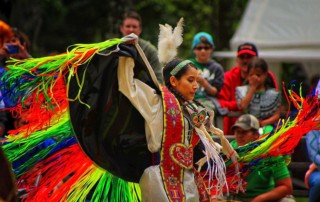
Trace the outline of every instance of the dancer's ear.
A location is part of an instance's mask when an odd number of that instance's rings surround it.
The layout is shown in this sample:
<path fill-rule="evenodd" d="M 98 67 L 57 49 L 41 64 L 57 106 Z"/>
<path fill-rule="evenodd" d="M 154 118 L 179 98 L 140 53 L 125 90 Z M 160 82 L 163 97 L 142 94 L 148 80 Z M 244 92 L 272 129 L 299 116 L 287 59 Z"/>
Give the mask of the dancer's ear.
<path fill-rule="evenodd" d="M 177 85 L 178 80 L 177 79 L 175 76 L 171 76 L 170 79 L 170 83 L 172 87 L 176 87 Z"/>

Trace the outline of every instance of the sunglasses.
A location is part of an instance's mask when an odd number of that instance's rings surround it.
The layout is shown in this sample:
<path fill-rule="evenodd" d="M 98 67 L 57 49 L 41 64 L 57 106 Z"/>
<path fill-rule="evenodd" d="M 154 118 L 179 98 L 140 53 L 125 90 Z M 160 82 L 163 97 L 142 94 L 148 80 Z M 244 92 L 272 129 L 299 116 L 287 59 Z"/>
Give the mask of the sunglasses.
<path fill-rule="evenodd" d="M 201 51 L 202 49 L 207 50 L 211 49 L 211 47 L 209 46 L 197 46 L 199 47 L 195 47 L 195 49 Z"/>
<path fill-rule="evenodd" d="M 250 59 L 254 57 L 253 55 L 247 55 L 246 54 L 238 56 L 240 59 Z"/>

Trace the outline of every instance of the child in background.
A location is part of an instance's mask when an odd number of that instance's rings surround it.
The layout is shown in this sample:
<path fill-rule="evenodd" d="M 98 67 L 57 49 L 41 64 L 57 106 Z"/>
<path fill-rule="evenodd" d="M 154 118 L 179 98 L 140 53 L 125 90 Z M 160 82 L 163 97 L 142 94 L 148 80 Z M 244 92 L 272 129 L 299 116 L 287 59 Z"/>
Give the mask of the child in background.
<path fill-rule="evenodd" d="M 270 132 L 273 128 L 273 124 L 276 124 L 278 121 L 280 116 L 280 112 L 281 96 L 279 91 L 275 89 L 274 83 L 268 73 L 268 66 L 265 60 L 261 58 L 253 58 L 248 65 L 248 84 L 243 86 L 236 87 L 236 96 L 238 107 L 245 112 L 254 115 L 259 121 L 260 127 L 263 128 L 263 133 Z"/>

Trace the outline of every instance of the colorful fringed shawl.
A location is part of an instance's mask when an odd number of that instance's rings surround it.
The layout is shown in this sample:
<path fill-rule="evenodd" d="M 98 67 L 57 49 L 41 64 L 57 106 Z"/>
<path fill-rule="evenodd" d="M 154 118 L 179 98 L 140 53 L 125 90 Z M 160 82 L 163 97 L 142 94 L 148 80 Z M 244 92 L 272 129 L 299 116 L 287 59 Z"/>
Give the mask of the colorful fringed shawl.
<path fill-rule="evenodd" d="M 120 39 L 114 39 L 97 44 L 78 44 L 71 50 L 59 55 L 41 58 L 36 58 L 19 61 L 13 60 L 14 64 L 9 66 L 9 70 L 1 79 L 1 92 L 8 110 L 12 112 L 16 118 L 22 118 L 27 124 L 10 132 L 6 138 L 3 147 L 8 159 L 12 163 L 17 179 L 18 190 L 26 190 L 25 201 L 83 201 L 87 198 L 92 201 L 139 201 L 140 195 L 139 185 L 121 179 L 98 167 L 82 150 L 75 138 L 68 110 L 68 101 L 75 100 L 85 105 L 80 98 L 80 94 L 84 78 L 77 77 L 78 67 L 89 63 L 93 56 L 108 48 L 124 41 Z M 67 93 L 71 77 L 75 77 L 80 89 L 76 96 L 68 98 Z"/>
<path fill-rule="evenodd" d="M 13 60 L 6 74 L 2 76 L 0 88 L 2 95 L 2 99 L 6 105 L 6 110 L 10 111 L 18 118 L 22 118 L 28 123 L 20 128 L 10 131 L 4 142 L 3 148 L 9 160 L 13 165 L 14 171 L 17 177 L 17 185 L 19 189 L 25 189 L 27 193 L 25 197 L 25 201 L 77 201 L 83 201 L 87 199 L 94 201 L 140 201 L 140 190 L 137 184 L 116 177 L 111 173 L 116 173 L 118 169 L 103 169 L 114 166 L 108 162 L 94 162 L 92 158 L 99 158 L 101 150 L 97 149 L 97 153 L 88 153 L 89 148 L 79 147 L 79 140 L 85 142 L 85 134 L 97 130 L 89 125 L 84 128 L 73 128 L 70 118 L 70 103 L 77 102 L 90 109 L 90 98 L 80 93 L 85 92 L 99 91 L 99 88 L 88 89 L 86 83 L 91 81 L 86 80 L 86 72 L 95 68 L 93 60 L 99 60 L 103 65 L 100 70 L 108 69 L 107 65 L 103 63 L 108 57 L 119 50 L 119 45 L 125 41 L 119 38 L 95 44 L 79 44 L 75 45 L 65 53 L 53 56 L 29 59 L 21 61 Z M 261 138 L 259 142 L 244 147 L 239 151 L 240 163 L 250 164 L 258 159 L 270 156 L 285 155 L 291 154 L 302 136 L 308 131 L 319 128 L 319 105 L 317 97 L 310 97 L 303 99 L 291 91 L 288 97 L 297 109 L 297 116 L 280 121 L 275 131 Z M 124 98 L 120 96 L 115 99 L 109 95 L 107 105 L 103 109 L 109 109 L 113 103 Z M 80 139 L 75 138 L 74 130 L 85 133 Z M 122 122 L 127 126 L 132 127 L 129 119 Z M 138 177 L 142 169 L 133 167 L 132 170 L 136 169 Z M 230 167 L 234 166 L 231 161 L 226 161 L 226 165 Z M 114 114 L 119 113 L 119 108 L 112 108 Z M 133 54 L 124 52 L 120 54 L 136 57 Z M 78 87 L 74 92 L 70 87 L 74 85 Z M 134 109 L 126 112 L 135 115 Z M 228 173 L 231 179 L 236 174 Z M 238 185 L 228 185 L 231 189 Z M 113 117 L 111 121 L 115 121 L 118 117 Z M 110 61 L 116 64 L 116 60 Z M 111 128 L 106 128 L 107 132 Z M 132 181 L 136 180 L 135 176 Z M 126 46 L 122 47 L 126 50 Z M 142 77 L 146 76 L 142 73 Z"/>

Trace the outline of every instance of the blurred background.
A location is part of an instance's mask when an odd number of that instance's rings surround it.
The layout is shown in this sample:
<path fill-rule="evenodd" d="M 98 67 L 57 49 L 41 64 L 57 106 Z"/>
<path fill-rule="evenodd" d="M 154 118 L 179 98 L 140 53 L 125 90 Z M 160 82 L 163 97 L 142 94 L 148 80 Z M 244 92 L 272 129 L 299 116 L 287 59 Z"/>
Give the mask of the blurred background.
<path fill-rule="evenodd" d="M 243 12 L 247 4 L 247 0 L 152 0 L 145 1 L 133 0 L 80 0 L 75 1 L 65 0 L 0 0 L 0 19 L 4 20 L 13 27 L 17 27 L 28 35 L 32 44 L 32 56 L 41 56 L 51 54 L 57 52 L 64 52 L 68 46 L 77 43 L 93 43 L 116 37 L 121 37 L 119 30 L 120 23 L 124 12 L 128 10 L 135 10 L 142 16 L 143 30 L 141 37 L 156 45 L 159 31 L 159 24 L 167 23 L 174 26 L 181 17 L 185 18 L 184 42 L 179 52 L 182 57 L 187 57 L 191 55 L 191 44 L 193 35 L 200 31 L 210 32 L 213 36 L 217 50 L 228 50 L 229 46 L 229 41 L 233 34 L 236 30 Z"/>
<path fill-rule="evenodd" d="M 319 72 L 320 64 L 320 16 L 318 11 L 320 0 L 160 0 L 93 0 L 79 0 L 75 1 L 67 0 L 0 0 L 0 19 L 26 33 L 31 42 L 31 56 L 40 57 L 65 52 L 68 46 L 78 43 L 94 43 L 121 36 L 119 29 L 123 14 L 129 10 L 135 10 L 141 15 L 143 29 L 141 37 L 157 46 L 159 25 L 167 23 L 174 26 L 182 16 L 185 20 L 184 33 L 184 41 L 179 50 L 178 56 L 182 58 L 188 58 L 192 57 L 191 45 L 193 36 L 198 32 L 203 31 L 210 33 L 213 37 L 215 45 L 214 59 L 221 63 L 225 71 L 234 66 L 237 46 L 241 43 L 247 41 L 255 43 L 259 50 L 259 56 L 263 57 L 268 62 L 270 70 L 276 75 L 279 86 L 283 86 L 287 89 L 291 89 L 305 96 L 308 94 L 312 80 L 317 80 L 320 76 Z M 282 103 L 286 105 L 285 95 Z"/>

